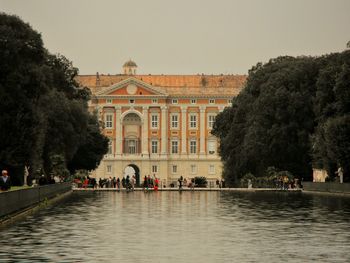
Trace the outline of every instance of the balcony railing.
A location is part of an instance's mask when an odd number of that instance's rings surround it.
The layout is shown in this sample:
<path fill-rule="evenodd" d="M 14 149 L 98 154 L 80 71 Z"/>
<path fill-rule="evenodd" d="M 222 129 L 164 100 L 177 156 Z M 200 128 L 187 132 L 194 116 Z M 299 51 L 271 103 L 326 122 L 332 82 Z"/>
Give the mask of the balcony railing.
<path fill-rule="evenodd" d="M 129 155 L 140 154 L 141 152 L 141 140 L 139 139 L 124 139 L 123 142 L 123 154 L 131 154 Z"/>

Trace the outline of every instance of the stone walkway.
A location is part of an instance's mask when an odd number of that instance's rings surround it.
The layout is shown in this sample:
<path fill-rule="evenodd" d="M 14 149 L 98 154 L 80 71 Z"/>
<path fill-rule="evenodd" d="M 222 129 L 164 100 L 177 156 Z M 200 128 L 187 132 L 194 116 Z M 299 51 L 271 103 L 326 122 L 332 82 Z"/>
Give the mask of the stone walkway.
<path fill-rule="evenodd" d="M 221 191 L 225 192 L 227 191 L 246 192 L 300 192 L 303 190 L 299 189 L 290 189 L 286 190 L 271 188 L 194 188 L 192 189 L 187 187 L 180 190 L 177 188 L 160 188 L 156 191 Z M 114 191 L 116 192 L 121 191 L 125 192 L 128 191 L 124 188 L 120 189 L 121 190 L 114 188 L 99 188 L 95 189 L 89 188 L 73 188 L 73 191 Z M 134 191 L 153 191 L 155 190 L 151 188 L 147 190 L 146 190 L 142 188 L 135 188 Z"/>

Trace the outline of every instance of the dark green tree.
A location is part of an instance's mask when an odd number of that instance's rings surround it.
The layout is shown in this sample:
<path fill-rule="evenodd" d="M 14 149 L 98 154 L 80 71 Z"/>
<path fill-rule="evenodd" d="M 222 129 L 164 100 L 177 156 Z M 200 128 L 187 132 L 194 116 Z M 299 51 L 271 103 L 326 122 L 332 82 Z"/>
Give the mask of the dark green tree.
<path fill-rule="evenodd" d="M 99 125 L 96 117 L 90 115 L 89 122 L 87 132 L 86 140 L 78 149 L 75 154 L 73 158 L 70 162 L 68 166 L 71 172 L 79 169 L 88 170 L 93 170 L 97 168 L 104 154 L 106 154 L 108 146 L 108 138 L 101 134 Z"/>
<path fill-rule="evenodd" d="M 214 126 L 213 133 L 220 138 L 220 153 L 224 163 L 224 175 L 227 182 L 233 185 L 237 185 L 240 178 L 247 173 L 251 173 L 257 176 L 263 176 L 269 166 L 274 166 L 281 170 L 287 170 L 300 177 L 309 177 L 311 173 L 310 141 L 309 137 L 314 128 L 314 117 L 312 105 L 312 99 L 315 92 L 315 81 L 318 71 L 317 64 L 313 58 L 302 58 L 280 57 L 264 65 L 258 63 L 250 72 L 245 89 L 234 99 L 232 108 L 219 115 Z"/>
<path fill-rule="evenodd" d="M 15 184 L 22 184 L 24 165 L 30 166 L 30 174 L 34 175 L 36 171 L 41 170 L 47 175 L 59 170 L 64 171 L 63 166 L 67 166 L 68 163 L 73 164 L 72 160 L 81 146 L 87 147 L 91 145 L 90 152 L 97 151 L 93 165 L 94 169 L 108 149 L 104 142 L 106 139 L 102 134 L 91 136 L 91 125 L 99 126 L 97 120 L 93 119 L 88 111 L 87 102 L 90 98 L 90 92 L 87 88 L 79 86 L 75 79 L 78 73 L 78 69 L 74 67 L 70 61 L 61 55 L 52 55 L 44 47 L 40 35 L 18 17 L 0 13 L 0 141 L 0 168 L 10 169 L 10 174 Z M 96 147 L 95 143 L 102 143 L 100 148 Z"/>

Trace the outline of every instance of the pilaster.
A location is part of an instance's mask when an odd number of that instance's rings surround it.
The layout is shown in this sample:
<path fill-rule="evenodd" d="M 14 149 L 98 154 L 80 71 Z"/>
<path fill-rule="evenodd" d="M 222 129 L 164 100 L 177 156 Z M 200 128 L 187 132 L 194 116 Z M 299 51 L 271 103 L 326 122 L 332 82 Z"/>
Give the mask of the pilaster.
<path fill-rule="evenodd" d="M 122 139 L 123 141 L 122 134 L 122 128 L 121 111 L 121 107 L 119 106 L 115 106 L 115 112 L 116 116 L 115 121 L 116 119 L 115 128 L 116 129 L 115 136 L 115 154 L 117 155 L 121 155 L 122 151 Z"/>
<path fill-rule="evenodd" d="M 206 136 L 205 131 L 205 114 L 206 108 L 205 106 L 201 106 L 200 109 L 200 153 L 201 155 L 205 154 L 205 140 Z"/>
<path fill-rule="evenodd" d="M 181 107 L 181 117 L 182 121 L 181 130 L 181 140 L 182 144 L 181 149 L 181 154 L 186 155 L 187 153 L 187 107 Z"/>
<path fill-rule="evenodd" d="M 161 109 L 161 154 L 163 155 L 167 154 L 167 130 L 168 122 L 167 124 L 168 118 L 167 114 L 168 110 L 166 106 L 162 106 Z"/>
<path fill-rule="evenodd" d="M 147 155 L 149 154 L 148 148 L 149 144 L 148 124 L 148 106 L 144 106 L 143 109 L 143 118 L 142 135 L 142 154 Z"/>

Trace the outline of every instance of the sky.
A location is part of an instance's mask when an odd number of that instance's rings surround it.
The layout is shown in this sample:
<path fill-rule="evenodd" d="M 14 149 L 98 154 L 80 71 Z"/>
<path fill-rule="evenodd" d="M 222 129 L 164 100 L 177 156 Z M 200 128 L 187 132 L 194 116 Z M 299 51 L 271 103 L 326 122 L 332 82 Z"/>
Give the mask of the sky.
<path fill-rule="evenodd" d="M 45 47 L 52 53 L 59 53 L 67 57 L 79 70 L 80 74 L 122 74 L 122 65 L 131 58 L 138 66 L 137 74 L 247 74 L 249 69 L 258 62 L 266 62 L 271 58 L 287 55 L 293 56 L 306 55 L 316 56 L 345 50 L 346 44 L 350 39 L 350 0 L 123 0 L 0 0 L 0 11 L 18 16 L 28 23 L 37 31 L 41 33 Z"/>

